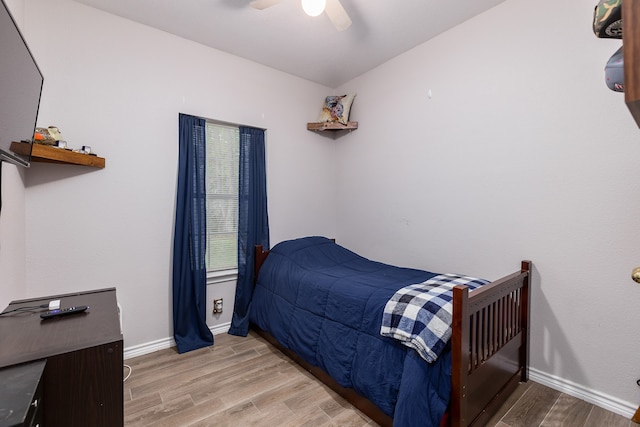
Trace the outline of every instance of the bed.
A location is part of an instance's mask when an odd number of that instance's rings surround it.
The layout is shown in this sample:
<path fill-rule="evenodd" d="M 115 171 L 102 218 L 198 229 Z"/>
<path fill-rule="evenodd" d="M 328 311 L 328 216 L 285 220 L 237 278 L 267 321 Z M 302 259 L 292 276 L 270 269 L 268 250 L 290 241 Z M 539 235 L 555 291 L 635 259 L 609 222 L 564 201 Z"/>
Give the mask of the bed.
<path fill-rule="evenodd" d="M 449 425 L 453 426 L 484 425 L 520 382 L 528 380 L 529 282 L 531 263 L 523 260 L 519 271 L 470 291 L 470 285 L 449 284 L 452 313 L 449 331 L 450 335 L 436 351 L 435 360 L 427 361 L 415 345 L 382 334 L 392 301 L 403 301 L 402 292 L 418 284 L 428 284 L 443 276 L 427 271 L 393 266 L 366 259 L 326 238 L 315 236 L 281 242 L 268 251 L 256 246 L 255 263 L 256 283 L 250 309 L 252 328 L 344 397 L 380 425 L 401 427 Z"/>

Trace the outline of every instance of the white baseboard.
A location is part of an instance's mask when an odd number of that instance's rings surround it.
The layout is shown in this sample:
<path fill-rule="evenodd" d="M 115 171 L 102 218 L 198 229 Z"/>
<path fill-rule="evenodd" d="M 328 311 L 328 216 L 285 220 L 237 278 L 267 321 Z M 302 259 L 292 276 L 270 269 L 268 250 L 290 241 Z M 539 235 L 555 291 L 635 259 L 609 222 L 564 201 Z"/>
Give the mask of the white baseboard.
<path fill-rule="evenodd" d="M 173 337 L 168 337 L 163 339 L 158 340 L 143 344 L 125 348 L 123 352 L 124 358 L 125 360 L 131 358 L 151 353 L 157 351 L 177 346 Z M 230 328 L 230 322 L 210 327 L 210 329 L 213 335 L 227 333 Z"/>
<path fill-rule="evenodd" d="M 529 373 L 529 378 L 533 381 L 549 387 L 566 394 L 580 399 L 592 404 L 630 419 L 634 414 L 637 408 L 631 402 L 623 402 L 611 396 L 585 387 L 567 380 L 530 368 Z"/>

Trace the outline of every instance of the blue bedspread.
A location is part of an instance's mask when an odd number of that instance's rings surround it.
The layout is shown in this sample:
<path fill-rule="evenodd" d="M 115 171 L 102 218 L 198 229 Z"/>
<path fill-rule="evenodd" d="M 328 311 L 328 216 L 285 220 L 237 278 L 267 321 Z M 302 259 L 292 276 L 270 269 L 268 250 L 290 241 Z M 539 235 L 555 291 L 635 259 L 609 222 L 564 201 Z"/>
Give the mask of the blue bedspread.
<path fill-rule="evenodd" d="M 294 351 L 308 362 L 323 369 L 344 387 L 352 388 L 378 406 L 385 413 L 394 418 L 394 427 L 438 426 L 449 402 L 451 358 L 448 348 L 432 363 L 427 363 L 413 350 L 392 339 L 380 336 L 381 321 L 385 305 L 397 290 L 411 284 L 424 282 L 436 275 L 430 272 L 392 266 L 368 260 L 322 237 L 308 237 L 279 243 L 272 249 L 259 274 L 250 310 L 250 321 L 274 336 L 283 346 Z"/>

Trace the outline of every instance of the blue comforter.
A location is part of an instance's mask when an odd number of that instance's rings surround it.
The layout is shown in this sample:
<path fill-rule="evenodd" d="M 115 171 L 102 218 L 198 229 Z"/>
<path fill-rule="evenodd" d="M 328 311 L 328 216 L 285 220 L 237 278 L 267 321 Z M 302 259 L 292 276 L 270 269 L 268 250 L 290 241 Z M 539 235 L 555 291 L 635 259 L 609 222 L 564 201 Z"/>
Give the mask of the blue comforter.
<path fill-rule="evenodd" d="M 250 318 L 253 323 L 273 336 L 285 347 L 294 351 L 310 364 L 320 367 L 341 385 L 353 389 L 370 400 L 388 415 L 394 418 L 394 426 L 438 426 L 449 402 L 451 358 L 448 348 L 432 363 L 425 362 L 415 351 L 404 346 L 397 341 L 379 335 L 384 306 L 399 288 L 423 282 L 436 275 L 429 272 L 392 266 L 368 260 L 322 237 L 308 237 L 280 243 L 272 248 L 260 271 L 250 310 Z"/>

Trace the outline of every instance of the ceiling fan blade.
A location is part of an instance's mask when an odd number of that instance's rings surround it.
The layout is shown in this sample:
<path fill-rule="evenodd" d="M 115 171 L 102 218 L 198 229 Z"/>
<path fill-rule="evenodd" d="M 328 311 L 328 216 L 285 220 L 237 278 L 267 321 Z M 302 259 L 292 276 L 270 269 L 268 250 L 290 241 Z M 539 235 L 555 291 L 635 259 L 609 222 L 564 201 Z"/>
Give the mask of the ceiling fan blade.
<path fill-rule="evenodd" d="M 262 10 L 275 5 L 281 2 L 283 0 L 254 0 L 250 2 L 250 6 L 256 9 L 261 10 Z"/>
<path fill-rule="evenodd" d="M 325 11 L 337 30 L 342 31 L 348 28 L 352 23 L 351 19 L 342 5 L 339 0 L 327 0 L 326 3 Z"/>

